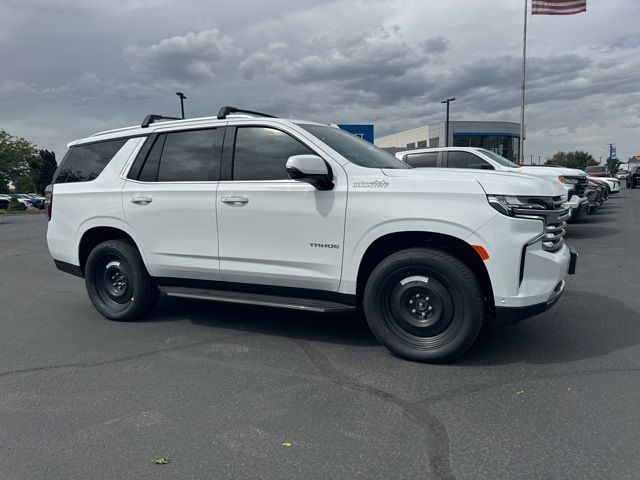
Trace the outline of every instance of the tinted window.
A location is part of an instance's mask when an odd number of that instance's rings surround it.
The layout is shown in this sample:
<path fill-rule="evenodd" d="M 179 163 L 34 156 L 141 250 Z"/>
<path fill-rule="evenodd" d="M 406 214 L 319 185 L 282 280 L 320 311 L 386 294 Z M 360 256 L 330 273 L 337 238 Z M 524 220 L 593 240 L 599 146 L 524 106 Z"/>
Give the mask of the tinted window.
<path fill-rule="evenodd" d="M 299 125 L 351 162 L 357 165 L 370 168 L 406 169 L 411 167 L 396 158 L 391 154 L 381 149 L 366 141 L 357 138 L 337 128 L 323 125 L 303 124 Z"/>
<path fill-rule="evenodd" d="M 407 163 L 413 167 L 418 167 L 416 168 L 425 167 L 437 167 L 438 152 L 426 152 L 422 153 L 411 154 L 407 155 Z"/>
<path fill-rule="evenodd" d="M 521 167 L 518 164 L 514 163 L 502 156 L 494 152 L 485 149 L 481 149 L 481 152 L 486 155 L 493 159 L 495 161 L 501 164 L 501 165 L 513 168 L 517 168 Z"/>
<path fill-rule="evenodd" d="M 489 165 L 488 163 L 479 157 L 471 153 L 462 151 L 449 151 L 447 156 L 448 160 L 447 166 L 450 168 L 463 168 L 478 169 L 483 168 L 482 165 Z"/>
<path fill-rule="evenodd" d="M 157 179 L 159 181 L 208 181 L 214 162 L 214 153 L 213 148 L 216 129 L 201 130 L 176 132 L 166 134 Z"/>
<path fill-rule="evenodd" d="M 155 182 L 157 179 L 159 163 L 165 139 L 165 135 L 159 135 L 156 139 L 152 147 L 149 152 L 139 176 L 138 180 L 146 182 Z"/>
<path fill-rule="evenodd" d="M 239 127 L 236 134 L 233 167 L 233 180 L 278 180 L 290 178 L 286 170 L 286 162 L 290 156 L 315 153 L 297 140 L 285 133 L 275 129 L 263 127 Z M 356 140 L 352 134 L 346 134 Z"/>
<path fill-rule="evenodd" d="M 102 171 L 111 159 L 119 150 L 126 143 L 127 139 L 116 139 L 97 143 L 75 146 L 70 149 L 62 162 L 58 173 L 54 183 L 67 183 L 89 181 L 94 180 Z"/>

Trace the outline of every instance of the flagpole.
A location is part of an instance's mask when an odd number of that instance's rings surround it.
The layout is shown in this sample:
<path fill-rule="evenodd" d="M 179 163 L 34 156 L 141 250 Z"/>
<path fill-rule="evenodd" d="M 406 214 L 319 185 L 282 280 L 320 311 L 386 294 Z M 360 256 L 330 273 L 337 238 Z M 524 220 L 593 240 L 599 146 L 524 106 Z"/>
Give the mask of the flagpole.
<path fill-rule="evenodd" d="M 521 104 L 520 127 L 520 148 L 519 163 L 524 165 L 525 152 L 524 148 L 525 136 L 525 98 L 526 76 L 526 54 L 527 32 L 527 24 L 528 0 L 525 0 L 524 13 L 523 45 L 522 71 L 521 82 Z"/>

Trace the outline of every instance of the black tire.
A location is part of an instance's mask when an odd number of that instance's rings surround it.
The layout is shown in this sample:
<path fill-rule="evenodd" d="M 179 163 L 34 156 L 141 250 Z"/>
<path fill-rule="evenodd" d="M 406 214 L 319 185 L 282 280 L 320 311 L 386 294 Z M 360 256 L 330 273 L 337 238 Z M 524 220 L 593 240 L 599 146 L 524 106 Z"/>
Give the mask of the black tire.
<path fill-rule="evenodd" d="M 97 245 L 88 256 L 85 269 L 85 283 L 90 300 L 98 311 L 109 320 L 126 321 L 132 320 L 148 312 L 156 304 L 159 294 L 158 289 L 149 275 L 137 248 L 129 242 L 121 240 L 110 240 Z"/>
<path fill-rule="evenodd" d="M 367 282 L 363 298 L 364 310 L 369 327 L 380 343 L 399 356 L 418 361 L 433 363 L 451 361 L 463 353 L 473 344 L 482 327 L 484 315 L 483 295 L 479 284 L 473 272 L 457 258 L 442 251 L 428 248 L 411 248 L 394 253 L 382 261 L 372 272 Z"/>

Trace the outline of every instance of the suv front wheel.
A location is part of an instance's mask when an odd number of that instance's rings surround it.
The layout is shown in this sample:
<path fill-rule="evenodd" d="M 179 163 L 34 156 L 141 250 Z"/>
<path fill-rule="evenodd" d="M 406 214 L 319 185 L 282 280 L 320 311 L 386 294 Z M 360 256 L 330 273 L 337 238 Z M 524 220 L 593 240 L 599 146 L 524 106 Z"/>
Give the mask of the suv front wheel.
<path fill-rule="evenodd" d="M 426 362 L 441 362 L 451 360 L 466 351 L 476 339 L 483 323 L 484 309 L 482 291 L 474 274 L 467 266 L 455 257 L 439 250 L 424 248 L 413 248 L 397 252 L 384 259 L 373 271 L 366 285 L 363 299 L 365 315 L 370 328 L 378 340 L 395 354 L 414 360 Z"/>
<path fill-rule="evenodd" d="M 159 295 L 158 290 L 148 273 L 137 248 L 124 240 L 110 240 L 97 245 L 90 253 L 86 262 L 85 275 L 86 288 L 91 301 L 97 310 L 104 316 L 112 320 L 125 321 L 132 320 L 149 311 L 155 304 Z"/>

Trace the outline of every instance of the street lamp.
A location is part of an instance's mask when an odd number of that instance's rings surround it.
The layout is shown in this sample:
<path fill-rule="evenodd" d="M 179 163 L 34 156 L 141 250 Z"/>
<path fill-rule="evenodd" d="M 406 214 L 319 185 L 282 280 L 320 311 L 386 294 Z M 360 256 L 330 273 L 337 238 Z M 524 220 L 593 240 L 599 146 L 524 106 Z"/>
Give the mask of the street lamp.
<path fill-rule="evenodd" d="M 450 106 L 450 102 L 452 102 L 456 100 L 455 98 L 448 98 L 440 103 L 445 104 L 446 104 L 446 115 L 445 136 L 445 147 L 449 147 L 449 126 Z"/>
<path fill-rule="evenodd" d="M 187 98 L 182 92 L 176 92 L 176 95 L 180 98 L 181 114 L 183 120 L 185 118 L 184 111 L 184 100 L 188 99 Z"/>

